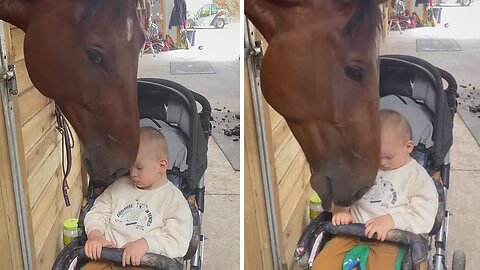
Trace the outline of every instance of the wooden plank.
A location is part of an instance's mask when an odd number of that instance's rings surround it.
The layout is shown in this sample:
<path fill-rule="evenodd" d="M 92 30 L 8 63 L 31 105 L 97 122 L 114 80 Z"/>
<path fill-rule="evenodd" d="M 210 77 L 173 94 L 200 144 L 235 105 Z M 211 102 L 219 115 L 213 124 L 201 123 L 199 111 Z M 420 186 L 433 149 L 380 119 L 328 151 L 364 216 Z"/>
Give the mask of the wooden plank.
<path fill-rule="evenodd" d="M 30 208 L 33 208 L 40 196 L 48 182 L 59 168 L 61 168 L 62 152 L 61 145 L 58 145 L 55 149 L 45 161 L 44 163 L 34 175 L 28 179 L 28 192 L 30 200 Z"/>
<path fill-rule="evenodd" d="M 303 192 L 307 186 L 309 186 L 308 180 L 303 178 L 309 171 L 309 167 L 303 165 L 301 175 L 299 175 L 297 181 L 295 181 L 294 185 L 290 191 L 290 192 L 283 203 L 280 214 L 281 218 L 282 230 L 285 230 L 288 224 L 292 217 L 295 213 L 297 206 L 303 195 Z"/>
<path fill-rule="evenodd" d="M 83 196 L 82 197 L 81 176 L 79 175 L 74 184 L 69 191 L 69 195 L 72 204 L 69 208 L 64 206 L 63 197 L 60 191 L 57 195 L 55 205 L 62 205 L 60 212 L 56 215 L 51 215 L 56 219 L 49 220 L 45 226 L 49 226 L 51 228 L 45 231 L 45 235 L 44 239 L 37 239 L 42 242 L 40 246 L 35 243 L 36 249 L 36 261 L 39 265 L 39 269 L 51 269 L 56 257 L 63 247 L 62 240 L 62 234 L 63 230 L 62 225 L 63 220 L 73 217 L 78 217 L 79 211 Z M 39 227 L 43 228 L 43 224 Z"/>
<path fill-rule="evenodd" d="M 274 267 L 264 268 L 268 265 L 272 265 L 271 249 L 270 240 L 268 236 L 268 228 L 265 223 L 266 221 L 266 214 L 264 209 L 259 209 L 260 207 L 256 206 L 252 189 L 252 181 L 258 181 L 258 179 L 248 171 L 245 171 L 245 196 L 244 213 L 245 239 L 244 253 L 245 254 L 245 269 L 255 269 L 262 265 L 262 269 L 271 269 Z M 265 227 L 263 231 L 263 235 L 260 235 L 259 227 Z M 256 217 L 260 215 L 262 220 L 260 220 Z M 262 243 L 261 238 L 265 239 L 267 240 Z M 266 246 L 263 250 L 261 244 Z M 245 157 L 249 156 L 245 151 Z"/>
<path fill-rule="evenodd" d="M 19 101 L 21 105 L 19 109 L 20 115 L 20 122 L 22 126 L 35 115 L 43 108 L 53 101 L 41 94 L 38 90 L 34 88 L 29 89 L 24 91 L 19 95 Z"/>
<path fill-rule="evenodd" d="M 62 168 L 63 167 L 59 166 L 52 177 L 45 186 L 37 202 L 33 207 L 32 212 L 32 221 L 34 232 L 37 233 L 39 225 L 46 216 L 47 218 L 47 212 L 53 204 L 55 195 L 57 192 L 61 192 L 62 188 L 63 174 Z M 71 187 L 74 183 L 72 182 L 77 178 L 80 173 L 81 167 L 81 159 L 79 155 L 75 155 L 73 159 L 72 166 L 72 170 L 67 180 L 67 181 Z M 82 185 L 82 183 L 79 184 Z"/>
<path fill-rule="evenodd" d="M 280 123 L 285 122 L 286 124 L 286 122 L 282 116 L 274 109 L 269 104 L 268 108 L 269 116 L 270 114 L 272 128 L 275 129 Z"/>
<path fill-rule="evenodd" d="M 35 237 L 39 238 L 38 231 L 40 225 L 49 211 L 56 207 L 53 203 L 55 202 L 56 194 L 61 189 L 62 167 L 58 166 L 54 172 L 51 179 L 47 182 L 45 187 L 40 193 L 39 197 L 37 201 L 31 208 L 32 220 L 32 224 Z M 50 217 L 50 221 L 55 220 Z"/>
<path fill-rule="evenodd" d="M 25 62 L 26 61 L 22 60 L 20 61 L 14 62 L 16 67 L 17 81 L 17 86 L 19 93 L 20 94 L 25 91 L 34 87 L 32 82 L 27 71 Z"/>
<path fill-rule="evenodd" d="M 308 168 L 308 164 L 306 163 L 306 159 L 303 153 L 299 152 L 296 157 L 292 157 L 293 161 L 291 166 L 287 171 L 284 177 L 280 183 L 278 187 L 279 193 L 278 191 L 279 197 L 280 207 L 282 208 L 287 201 L 287 197 L 291 194 L 294 187 L 297 183 L 302 181 L 303 172 L 306 165 Z"/>
<path fill-rule="evenodd" d="M 276 165 L 275 169 L 276 175 L 276 184 L 280 184 L 283 179 L 285 174 L 290 167 L 292 163 L 292 157 L 295 157 L 301 150 L 299 145 L 295 138 L 292 136 L 288 138 L 284 145 L 275 152 L 275 159 Z"/>
<path fill-rule="evenodd" d="M 286 146 L 284 145 L 294 136 L 286 123 L 286 121 L 283 121 L 273 129 L 272 140 L 273 138 L 273 150 L 276 152 L 280 151 L 281 148 Z"/>
<path fill-rule="evenodd" d="M 13 267 L 13 255 L 8 244 L 3 244 L 5 243 L 9 243 L 9 232 L 5 225 L 3 223 L 7 220 L 7 216 L 5 211 L 4 202 L 5 204 L 4 200 L 0 201 L 0 222 L 1 220 L 0 227 L 0 243 L 2 243 L 0 246 L 0 251 L 2 255 L 1 257 L 0 255 L 0 262 L 2 266 L 3 269 L 12 269 Z"/>
<path fill-rule="evenodd" d="M 22 126 L 22 134 L 24 146 L 24 151 L 27 155 L 32 148 L 43 135 L 47 130 L 51 128 L 55 121 L 54 112 L 54 103 L 51 103 L 46 106 L 37 114 L 28 121 Z"/>
<path fill-rule="evenodd" d="M 32 150 L 26 156 L 26 167 L 27 177 L 29 178 L 38 171 L 41 166 L 50 155 L 60 141 L 61 137 L 54 124 L 42 137 L 32 148 Z"/>
<path fill-rule="evenodd" d="M 44 246 L 46 240 L 46 236 L 53 226 L 58 224 L 52 223 L 63 210 L 65 207 L 62 189 L 61 188 L 63 177 L 61 170 L 52 179 L 51 183 L 45 191 L 42 198 L 36 206 L 39 206 L 32 210 L 32 221 L 34 230 L 36 251 L 41 251 L 37 248 Z M 69 177 L 70 183 L 70 188 L 69 193 L 74 190 L 79 186 L 81 193 L 81 175 L 79 173 L 78 169 Z M 74 199 L 69 195 L 70 200 Z M 73 181 L 80 179 L 80 180 L 75 182 Z"/>
<path fill-rule="evenodd" d="M 248 76 L 245 76 L 245 89 L 244 93 L 245 97 L 245 107 L 244 111 L 245 125 L 244 143 L 245 147 L 244 155 L 245 155 L 244 169 L 245 175 L 245 214 L 244 218 L 245 234 L 245 269 L 257 269 L 263 266 L 262 269 L 273 269 L 272 249 L 270 242 L 268 223 L 260 165 L 258 144 L 253 109 L 251 91 L 249 88 L 249 83 Z M 245 63 L 245 74 L 248 74 L 248 72 Z"/>
<path fill-rule="evenodd" d="M 42 193 L 49 182 L 57 171 L 62 168 L 62 145 L 58 144 L 49 156 L 34 175 L 29 179 L 29 186 L 28 186 L 30 202 L 30 206 L 33 210 L 33 208 L 39 199 Z M 77 161 L 78 167 L 81 167 L 80 154 L 80 149 L 79 145 L 72 150 L 72 156 L 74 161 Z M 72 172 L 78 169 L 72 165 Z"/>
<path fill-rule="evenodd" d="M 14 62 L 16 62 L 24 60 L 24 38 L 25 34 L 21 29 L 17 28 L 13 29 L 11 29 L 12 43 L 14 51 L 13 50 L 14 56 Z"/>

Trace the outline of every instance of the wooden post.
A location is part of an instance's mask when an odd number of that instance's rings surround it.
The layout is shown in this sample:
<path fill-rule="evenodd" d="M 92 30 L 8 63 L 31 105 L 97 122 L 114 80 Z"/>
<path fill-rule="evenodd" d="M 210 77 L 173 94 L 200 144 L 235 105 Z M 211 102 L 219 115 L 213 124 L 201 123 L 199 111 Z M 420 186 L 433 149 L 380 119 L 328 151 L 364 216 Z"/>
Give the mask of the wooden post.
<path fill-rule="evenodd" d="M 408 12 L 408 16 L 411 17 L 413 12 L 412 10 L 413 10 L 412 0 L 407 0 L 407 6 L 406 8 Z"/>
<path fill-rule="evenodd" d="M 427 6 L 429 4 L 423 4 L 423 22 L 424 26 L 427 26 L 428 21 L 428 17 Z"/>
<path fill-rule="evenodd" d="M 165 20 L 166 16 L 165 11 L 165 0 L 160 0 L 160 10 L 161 26 L 162 38 L 166 38 L 166 27 Z"/>
<path fill-rule="evenodd" d="M 180 48 L 182 44 L 181 45 L 182 41 L 181 43 L 181 37 L 180 26 L 176 26 L 176 32 L 177 36 L 176 40 L 177 44 L 177 47 Z"/>
<path fill-rule="evenodd" d="M 381 4 L 381 8 L 383 21 L 382 22 L 383 26 L 383 30 L 382 35 L 385 36 L 387 35 L 389 28 L 389 23 L 388 23 L 391 16 L 390 14 L 391 10 L 391 1 L 393 0 L 389 0 L 385 3 Z"/>

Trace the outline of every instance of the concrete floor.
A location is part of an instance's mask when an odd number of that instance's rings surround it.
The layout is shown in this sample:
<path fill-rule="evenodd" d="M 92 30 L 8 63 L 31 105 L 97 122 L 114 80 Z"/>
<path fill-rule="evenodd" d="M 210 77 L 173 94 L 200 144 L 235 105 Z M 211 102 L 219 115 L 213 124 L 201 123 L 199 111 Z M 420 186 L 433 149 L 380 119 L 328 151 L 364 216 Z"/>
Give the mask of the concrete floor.
<path fill-rule="evenodd" d="M 190 89 L 202 94 L 210 101 L 212 108 L 217 107 L 226 107 L 233 112 L 240 112 L 240 61 L 239 57 L 240 53 L 240 23 L 230 23 L 223 29 L 206 28 L 200 29 L 196 29 L 195 45 L 189 50 L 177 50 L 159 53 L 154 58 L 152 54 L 144 54 L 139 60 L 139 77 L 159 77 L 177 82 L 185 86 Z M 208 62 L 214 70 L 216 74 L 178 75 L 170 75 L 170 63 L 175 61 L 187 61 L 191 62 L 202 61 Z M 201 51 L 197 48 L 201 46 Z"/>
<path fill-rule="evenodd" d="M 152 54 L 144 54 L 139 62 L 139 77 L 155 77 L 167 79 L 177 82 L 205 96 L 210 102 L 213 108 L 217 107 L 221 108 L 225 107 L 234 112 L 240 112 L 240 62 L 239 58 L 240 48 L 240 27 L 237 23 L 227 25 L 225 29 L 197 29 L 195 47 L 189 50 L 179 50 L 159 53 L 154 58 Z M 205 176 L 206 195 L 205 202 L 205 212 L 203 216 L 203 226 L 202 231 L 206 236 L 204 254 L 203 269 L 223 269 L 227 266 L 233 270 L 238 270 L 240 265 L 240 172 L 234 170 L 214 140 L 210 137 L 208 155 L 208 166 Z M 170 75 L 170 64 L 174 61 L 206 61 L 215 69 L 216 74 Z M 203 46 L 202 50 L 197 49 L 199 45 Z"/>
<path fill-rule="evenodd" d="M 405 31 L 401 34 L 394 30 L 384 39 L 382 47 L 381 54 L 395 53 L 413 55 L 424 59 L 452 73 L 456 79 L 459 85 L 477 86 L 475 91 L 479 91 L 480 81 L 480 33 L 478 27 L 480 23 L 480 1 L 472 3 L 470 7 L 451 6 L 443 8 L 441 24 L 434 28 L 426 28 L 412 29 Z M 478 224 L 480 213 L 477 200 L 480 188 L 480 147 L 458 114 L 454 122 L 454 140 L 451 152 L 451 185 L 448 195 L 448 208 L 451 212 L 447 249 L 448 255 L 448 262 L 451 266 L 451 256 L 454 250 L 460 249 L 466 252 L 467 258 L 467 269 L 472 270 L 479 269 L 480 258 L 477 254 L 480 240 L 480 228 Z M 416 41 L 420 38 L 455 38 L 463 51 L 439 52 L 416 52 Z M 475 129 L 480 126 L 480 118 L 477 123 L 473 123 Z M 447 22 L 449 27 L 444 27 Z"/>

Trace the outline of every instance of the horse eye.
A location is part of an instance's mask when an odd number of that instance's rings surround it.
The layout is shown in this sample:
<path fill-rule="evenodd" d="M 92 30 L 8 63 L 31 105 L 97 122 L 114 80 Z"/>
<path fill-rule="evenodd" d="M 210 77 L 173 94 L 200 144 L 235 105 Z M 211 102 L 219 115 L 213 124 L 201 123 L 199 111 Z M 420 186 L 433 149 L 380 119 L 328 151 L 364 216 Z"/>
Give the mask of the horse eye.
<path fill-rule="evenodd" d="M 102 53 L 97 50 L 93 49 L 87 49 L 86 52 L 87 58 L 93 63 L 100 66 L 103 66 L 104 62 L 104 58 L 102 54 Z"/>
<path fill-rule="evenodd" d="M 362 81 L 362 72 L 360 68 L 352 67 L 346 67 L 345 70 L 345 74 L 351 79 L 355 81 L 360 82 Z"/>

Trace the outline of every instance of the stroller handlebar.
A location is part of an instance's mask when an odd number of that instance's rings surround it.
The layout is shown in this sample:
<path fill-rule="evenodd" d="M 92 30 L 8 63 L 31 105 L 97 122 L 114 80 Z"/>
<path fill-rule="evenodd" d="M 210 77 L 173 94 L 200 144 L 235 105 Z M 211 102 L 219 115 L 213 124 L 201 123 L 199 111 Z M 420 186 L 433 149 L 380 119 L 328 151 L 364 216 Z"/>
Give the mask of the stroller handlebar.
<path fill-rule="evenodd" d="M 190 90 L 194 98 L 202 107 L 202 112 L 205 112 L 211 114 L 211 106 L 207 98 L 206 98 L 202 95 L 194 91 Z"/>
<path fill-rule="evenodd" d="M 179 266 L 175 260 L 171 258 L 161 255 L 151 253 L 147 253 L 141 258 L 140 266 L 151 267 L 156 270 L 180 270 Z M 100 259 L 110 261 L 117 263 L 121 263 L 122 259 L 123 249 L 115 248 L 106 248 L 105 246 L 102 250 Z M 89 259 L 85 256 L 84 245 L 79 247 L 75 248 L 74 253 L 81 257 Z"/>

